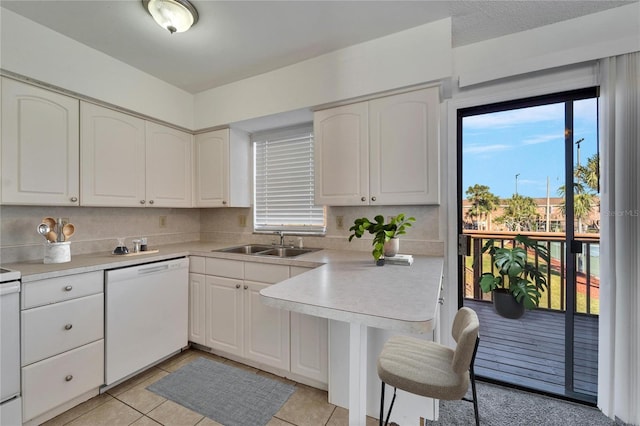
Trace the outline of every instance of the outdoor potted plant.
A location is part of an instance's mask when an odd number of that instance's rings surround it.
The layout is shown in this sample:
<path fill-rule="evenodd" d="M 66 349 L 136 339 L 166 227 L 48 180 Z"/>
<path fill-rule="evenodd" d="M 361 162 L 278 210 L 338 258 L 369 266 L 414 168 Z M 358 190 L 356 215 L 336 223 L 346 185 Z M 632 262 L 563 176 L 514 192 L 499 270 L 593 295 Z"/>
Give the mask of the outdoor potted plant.
<path fill-rule="evenodd" d="M 381 215 L 376 215 L 373 222 L 365 217 L 356 219 L 353 226 L 348 230 L 353 232 L 349 238 L 349 243 L 354 237 L 360 238 L 367 232 L 374 235 L 373 242 L 373 249 L 372 254 L 377 265 L 384 265 L 384 256 L 393 257 L 398 251 L 398 236 L 406 233 L 406 228 L 411 226 L 411 222 L 415 221 L 415 217 L 407 217 L 401 213 L 391 219 L 389 223 L 384 223 L 384 217 Z"/>
<path fill-rule="evenodd" d="M 546 247 L 525 236 L 518 234 L 514 239 L 513 248 L 495 247 L 495 239 L 489 239 L 482 249 L 482 253 L 488 252 L 494 261 L 496 273 L 488 272 L 484 273 L 480 276 L 479 283 L 481 290 L 486 293 L 492 292 L 492 297 L 495 311 L 500 315 L 506 318 L 517 319 L 523 315 L 525 309 L 533 309 L 538 306 L 542 291 L 547 289 L 547 281 L 545 276 L 536 265 L 528 262 L 528 251 L 531 250 L 549 265 L 549 255 Z"/>

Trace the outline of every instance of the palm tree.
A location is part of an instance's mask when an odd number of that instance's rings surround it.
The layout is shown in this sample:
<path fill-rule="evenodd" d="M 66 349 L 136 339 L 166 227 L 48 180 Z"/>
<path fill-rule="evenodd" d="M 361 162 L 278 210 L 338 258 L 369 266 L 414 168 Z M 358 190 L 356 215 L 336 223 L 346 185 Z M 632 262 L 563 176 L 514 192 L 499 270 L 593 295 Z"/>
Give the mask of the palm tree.
<path fill-rule="evenodd" d="M 497 207 L 499 203 L 499 197 L 490 192 L 490 188 L 485 185 L 475 184 L 467 189 L 465 193 L 469 202 L 471 203 L 471 207 L 467 213 L 467 217 L 482 219 L 483 215 L 488 223 L 487 229 L 491 228 L 490 221 L 491 223 L 491 214 Z"/>
<path fill-rule="evenodd" d="M 589 217 L 592 210 L 597 199 L 596 195 L 599 191 L 599 155 L 596 153 L 587 160 L 586 166 L 578 165 L 575 170 L 574 195 L 574 216 L 577 220 L 578 224 L 578 233 L 583 233 L 583 221 Z M 564 185 L 558 189 L 558 194 L 565 199 L 560 206 L 561 213 L 566 217 L 566 189 Z"/>

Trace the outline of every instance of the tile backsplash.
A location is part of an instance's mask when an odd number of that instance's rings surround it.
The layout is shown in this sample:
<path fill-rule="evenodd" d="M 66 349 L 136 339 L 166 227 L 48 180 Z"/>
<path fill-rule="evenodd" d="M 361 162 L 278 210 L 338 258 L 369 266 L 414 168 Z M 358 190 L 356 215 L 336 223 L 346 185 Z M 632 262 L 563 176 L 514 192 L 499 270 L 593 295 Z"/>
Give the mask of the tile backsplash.
<path fill-rule="evenodd" d="M 0 262 L 5 263 L 42 259 L 45 240 L 36 230 L 37 225 L 41 223 L 43 217 L 66 218 L 75 225 L 75 232 L 71 239 L 71 255 L 112 251 L 117 244 L 117 237 L 125 237 L 127 245 L 131 246 L 131 240 L 143 236 L 147 237 L 150 250 L 155 245 L 177 242 L 198 241 L 200 237 L 200 209 L 128 208 L 56 207 L 0 206 Z M 161 216 L 165 218 L 163 227 L 160 226 Z"/>
<path fill-rule="evenodd" d="M 9 263 L 42 259 L 44 239 L 35 229 L 44 216 L 68 218 L 75 226 L 75 233 L 71 238 L 71 255 L 113 251 L 119 237 L 125 237 L 127 244 L 131 246 L 131 240 L 143 236 L 147 237 L 150 250 L 154 245 L 202 240 L 234 243 L 270 243 L 276 241 L 275 235 L 253 234 L 252 221 L 252 210 L 247 208 L 191 209 L 133 208 L 0 206 L 0 263 Z M 400 252 L 427 255 L 444 255 L 444 245 L 440 230 L 439 206 L 378 206 L 374 207 L 327 207 L 327 234 L 322 237 L 303 236 L 304 246 L 311 247 L 371 251 L 371 235 L 348 242 L 349 228 L 355 219 L 365 216 L 371 219 L 379 213 L 387 217 L 402 213 L 416 217 L 416 221 L 401 238 Z M 338 228 L 338 217 L 342 217 L 342 228 Z"/>

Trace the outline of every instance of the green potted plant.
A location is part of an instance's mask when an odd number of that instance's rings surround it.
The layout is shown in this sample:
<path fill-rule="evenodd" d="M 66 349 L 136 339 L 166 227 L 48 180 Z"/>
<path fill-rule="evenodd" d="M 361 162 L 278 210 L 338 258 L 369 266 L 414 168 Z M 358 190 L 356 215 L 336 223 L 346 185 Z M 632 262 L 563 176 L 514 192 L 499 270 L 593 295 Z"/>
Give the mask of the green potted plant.
<path fill-rule="evenodd" d="M 524 309 L 533 309 L 538 307 L 542 291 L 547 289 L 547 281 L 545 276 L 536 265 L 528 262 L 528 249 L 532 251 L 549 265 L 549 256 L 547 248 L 543 245 L 525 236 L 518 234 L 514 239 L 513 248 L 495 247 L 495 239 L 489 239 L 482 249 L 482 253 L 488 252 L 492 257 L 495 267 L 496 273 L 488 272 L 484 273 L 480 276 L 479 283 L 481 290 L 486 293 L 492 292 L 494 307 L 497 313 L 504 317 L 514 319 L 521 317 L 524 313 Z"/>
<path fill-rule="evenodd" d="M 401 213 L 391 219 L 389 223 L 384 223 L 384 218 L 381 214 L 374 217 L 374 222 L 365 217 L 356 219 L 353 226 L 348 230 L 353 232 L 349 238 L 349 242 L 354 238 L 361 238 L 365 232 L 374 235 L 373 242 L 373 249 L 372 254 L 377 264 L 383 264 L 381 259 L 385 253 L 385 244 L 394 239 L 397 241 L 398 236 L 406 233 L 406 228 L 411 226 L 411 222 L 415 221 L 415 217 L 407 217 Z M 397 244 L 395 253 L 389 252 L 385 255 L 390 256 L 397 254 Z"/>

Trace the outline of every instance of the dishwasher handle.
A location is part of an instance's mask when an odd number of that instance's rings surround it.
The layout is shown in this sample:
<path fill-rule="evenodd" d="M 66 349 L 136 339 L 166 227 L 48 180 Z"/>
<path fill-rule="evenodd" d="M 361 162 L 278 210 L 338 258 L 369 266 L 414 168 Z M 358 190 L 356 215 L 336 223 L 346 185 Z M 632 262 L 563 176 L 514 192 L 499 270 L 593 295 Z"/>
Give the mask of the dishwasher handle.
<path fill-rule="evenodd" d="M 160 265 L 144 268 L 139 268 L 138 271 L 138 275 L 143 275 L 157 272 L 164 271 L 169 269 L 169 265 L 165 263 Z"/>

